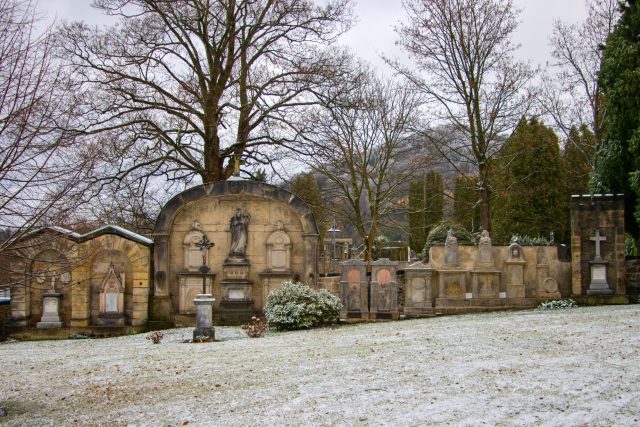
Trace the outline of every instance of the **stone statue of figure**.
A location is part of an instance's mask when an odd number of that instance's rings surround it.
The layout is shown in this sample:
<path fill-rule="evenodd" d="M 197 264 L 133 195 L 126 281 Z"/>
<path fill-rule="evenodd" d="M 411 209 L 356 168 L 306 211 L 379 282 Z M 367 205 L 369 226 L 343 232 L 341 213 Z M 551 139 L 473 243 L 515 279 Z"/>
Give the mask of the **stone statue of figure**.
<path fill-rule="evenodd" d="M 458 266 L 458 246 L 457 239 L 454 234 L 454 230 L 450 229 L 447 234 L 447 237 L 445 243 L 445 247 L 444 266 Z"/>
<path fill-rule="evenodd" d="M 489 266 L 493 266 L 492 242 L 488 230 L 483 230 L 479 241 L 478 260 L 478 265 Z"/>
<path fill-rule="evenodd" d="M 246 254 L 246 248 L 248 240 L 248 227 L 250 216 L 248 212 L 239 208 L 238 207 L 230 220 L 230 229 L 232 238 L 229 256 L 232 257 L 240 257 L 244 258 Z"/>

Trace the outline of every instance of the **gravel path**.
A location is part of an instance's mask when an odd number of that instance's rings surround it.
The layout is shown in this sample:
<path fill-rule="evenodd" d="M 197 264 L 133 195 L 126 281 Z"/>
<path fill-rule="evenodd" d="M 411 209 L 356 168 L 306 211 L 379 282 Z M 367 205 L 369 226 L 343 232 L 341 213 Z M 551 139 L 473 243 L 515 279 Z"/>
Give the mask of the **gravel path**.
<path fill-rule="evenodd" d="M 239 328 L 216 328 L 220 343 L 185 344 L 193 329 L 168 330 L 162 344 L 154 345 L 142 335 L 104 339 L 0 343 L 3 378 L 0 387 L 0 405 L 10 413 L 0 424 L 17 425 L 392 425 L 452 424 L 457 425 L 638 425 L 640 421 L 640 305 L 545 311 L 531 311 L 454 316 L 398 322 L 355 325 L 301 332 L 272 333 L 261 339 L 247 339 Z"/>

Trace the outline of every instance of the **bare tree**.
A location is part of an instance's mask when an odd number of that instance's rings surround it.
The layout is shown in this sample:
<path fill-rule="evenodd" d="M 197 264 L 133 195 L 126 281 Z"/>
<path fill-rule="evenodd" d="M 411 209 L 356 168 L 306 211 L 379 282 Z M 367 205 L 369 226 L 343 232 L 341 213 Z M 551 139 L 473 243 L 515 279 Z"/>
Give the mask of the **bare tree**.
<path fill-rule="evenodd" d="M 340 55 L 325 48 L 350 26 L 350 0 L 330 0 L 320 6 L 308 0 L 95 0 L 94 5 L 108 14 L 120 17 L 120 23 L 113 27 L 100 29 L 77 23 L 63 25 L 61 44 L 63 53 L 71 61 L 82 95 L 78 100 L 85 121 L 79 127 L 84 135 L 95 135 L 103 151 L 104 176 L 118 182 L 127 175 L 136 174 L 142 181 L 151 176 L 162 176 L 172 180 L 199 180 L 206 182 L 228 179 L 240 165 L 268 164 L 270 147 L 291 143 L 284 135 L 288 133 L 287 112 L 312 101 L 308 94 L 318 89 L 340 63 Z"/>
<path fill-rule="evenodd" d="M 407 68 L 396 61 L 389 61 L 397 71 L 408 78 L 427 98 L 427 108 L 433 115 L 435 125 L 447 125 L 458 141 L 451 144 L 450 138 L 439 131 L 433 132 L 427 130 L 422 133 L 456 169 L 457 159 L 465 158 L 477 168 L 479 200 L 482 228 L 491 230 L 491 210 L 490 163 L 504 137 L 513 131 L 519 119 L 530 107 L 533 97 L 527 86 L 534 74 L 527 64 L 515 61 L 512 55 L 516 47 L 511 42 L 510 38 L 517 26 L 517 14 L 511 0 L 407 0 L 403 3 L 409 19 L 395 30 L 400 35 L 399 43 L 416 63 L 416 69 Z"/>
<path fill-rule="evenodd" d="M 67 80 L 58 64 L 52 59 L 53 37 L 49 30 L 39 37 L 35 35 L 36 14 L 34 4 L 28 0 L 0 0 L 0 227 L 11 230 L 12 238 L 0 242 L 0 251 L 4 250 L 13 240 L 41 224 L 52 221 L 55 216 L 64 216 L 81 201 L 84 187 L 83 182 L 91 156 L 80 155 L 75 151 L 74 138 L 62 129 L 68 125 L 73 115 L 73 110 L 69 101 Z"/>
<path fill-rule="evenodd" d="M 328 182 L 323 191 L 329 209 L 338 214 L 345 223 L 353 224 L 366 248 L 365 259 L 370 261 L 372 245 L 381 225 L 393 210 L 399 207 L 398 202 L 403 194 L 401 186 L 408 184 L 416 169 L 424 165 L 424 158 L 414 155 L 411 129 L 417 126 L 420 98 L 411 87 L 388 80 L 381 80 L 365 70 L 354 79 L 342 84 L 336 83 L 320 95 L 321 105 L 307 115 L 306 126 L 301 133 L 306 142 L 307 154 L 304 160 L 312 170 L 325 176 Z M 349 85 L 356 81 L 355 88 Z"/>
<path fill-rule="evenodd" d="M 551 37 L 552 55 L 555 60 L 553 64 L 556 72 L 543 79 L 543 95 L 541 104 L 543 109 L 553 120 L 568 139 L 572 128 L 578 129 L 584 124 L 588 124 L 595 136 L 596 149 L 603 137 L 606 108 L 598 80 L 598 74 L 602 59 L 602 47 L 613 30 L 620 14 L 618 0 L 585 0 L 588 15 L 584 22 L 577 24 L 566 24 L 559 20 L 555 20 L 553 36 Z M 593 158 L 585 153 L 585 160 L 593 165 Z"/>

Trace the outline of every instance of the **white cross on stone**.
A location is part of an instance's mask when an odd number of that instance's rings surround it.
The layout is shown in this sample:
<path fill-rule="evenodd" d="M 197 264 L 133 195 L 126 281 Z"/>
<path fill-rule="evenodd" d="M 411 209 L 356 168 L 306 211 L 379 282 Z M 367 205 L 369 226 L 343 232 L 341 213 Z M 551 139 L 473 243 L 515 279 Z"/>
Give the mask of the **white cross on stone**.
<path fill-rule="evenodd" d="M 590 237 L 590 240 L 595 242 L 596 247 L 595 245 L 596 250 L 595 259 L 601 259 L 601 242 L 605 241 L 607 240 L 606 236 L 601 236 L 600 233 L 599 229 L 596 229 L 596 232 L 594 237 Z"/>

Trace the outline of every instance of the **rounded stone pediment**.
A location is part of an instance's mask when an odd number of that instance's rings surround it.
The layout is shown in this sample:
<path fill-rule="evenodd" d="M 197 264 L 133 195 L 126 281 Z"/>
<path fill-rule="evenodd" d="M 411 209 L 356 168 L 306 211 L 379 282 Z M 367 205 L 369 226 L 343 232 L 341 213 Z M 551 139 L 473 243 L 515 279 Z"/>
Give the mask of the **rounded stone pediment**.
<path fill-rule="evenodd" d="M 248 180 L 238 180 L 236 181 L 222 181 L 204 184 L 186 190 L 172 198 L 162 209 L 158 217 L 154 231 L 154 235 L 167 235 L 170 230 L 174 217 L 186 204 L 208 197 L 224 197 L 232 195 L 240 196 L 256 196 L 262 198 L 276 200 L 282 202 L 295 212 L 302 222 L 303 232 L 310 235 L 318 234 L 318 226 L 310 208 L 302 199 L 288 191 L 272 185 L 260 182 Z"/>

